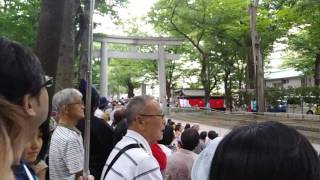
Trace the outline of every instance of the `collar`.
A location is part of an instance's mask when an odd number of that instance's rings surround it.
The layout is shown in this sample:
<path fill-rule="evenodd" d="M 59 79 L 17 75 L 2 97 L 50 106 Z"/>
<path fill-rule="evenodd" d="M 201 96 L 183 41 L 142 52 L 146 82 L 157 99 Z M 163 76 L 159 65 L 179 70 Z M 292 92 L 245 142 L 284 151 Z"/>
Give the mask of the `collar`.
<path fill-rule="evenodd" d="M 152 155 L 152 152 L 149 144 L 145 138 L 140 134 L 135 131 L 128 129 L 126 134 L 125 137 L 128 137 L 133 139 L 137 141 L 137 143 L 141 143 L 146 151 L 151 155 Z"/>
<path fill-rule="evenodd" d="M 197 154 L 192 151 L 185 149 L 181 148 L 177 150 L 180 152 L 186 154 L 195 154 L 195 155 Z"/>
<path fill-rule="evenodd" d="M 67 124 L 63 123 L 59 123 L 58 126 L 64 127 L 75 132 L 79 135 L 81 135 L 81 131 L 75 127 L 73 126 L 71 126 Z"/>

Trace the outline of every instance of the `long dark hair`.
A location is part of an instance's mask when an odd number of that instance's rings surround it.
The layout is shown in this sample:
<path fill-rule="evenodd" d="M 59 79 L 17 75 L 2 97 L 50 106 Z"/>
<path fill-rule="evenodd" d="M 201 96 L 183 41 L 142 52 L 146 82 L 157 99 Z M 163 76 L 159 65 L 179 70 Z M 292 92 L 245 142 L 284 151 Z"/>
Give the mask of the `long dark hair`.
<path fill-rule="evenodd" d="M 46 120 L 45 122 L 40 125 L 39 129 L 42 134 L 42 139 L 43 143 L 41 149 L 39 153 L 36 161 L 35 164 L 39 162 L 41 160 L 45 160 L 45 156 L 46 157 L 49 145 L 50 134 L 49 127 L 49 120 Z"/>
<path fill-rule="evenodd" d="M 263 122 L 265 123 L 254 124 L 234 129 L 224 138 L 218 146 L 211 164 L 210 173 L 210 180 L 287 180 L 319 180 L 320 178 L 319 159 L 317 153 L 308 140 L 302 135 L 294 129 L 278 122 Z"/>

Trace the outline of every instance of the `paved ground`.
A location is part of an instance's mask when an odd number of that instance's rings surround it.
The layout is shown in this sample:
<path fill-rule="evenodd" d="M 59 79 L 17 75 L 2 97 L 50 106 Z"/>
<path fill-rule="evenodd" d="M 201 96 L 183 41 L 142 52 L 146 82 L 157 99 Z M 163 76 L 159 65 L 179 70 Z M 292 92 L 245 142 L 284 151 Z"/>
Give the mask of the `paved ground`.
<path fill-rule="evenodd" d="M 227 134 L 233 127 L 246 124 L 253 122 L 262 121 L 261 118 L 259 120 L 255 120 L 249 119 L 252 117 L 243 117 L 237 118 L 226 115 L 220 114 L 209 115 L 196 113 L 187 113 L 172 113 L 165 117 L 173 119 L 176 122 L 180 122 L 183 126 L 187 123 L 193 124 L 198 123 L 200 126 L 200 131 L 206 131 L 213 130 L 217 132 L 219 136 L 223 136 Z M 281 122 L 293 127 L 306 136 L 313 144 L 316 150 L 320 153 L 320 130 L 318 133 L 318 128 L 317 123 L 307 122 L 295 122 L 294 120 L 282 119 Z M 271 119 L 272 121 L 276 119 Z M 267 119 L 265 120 L 271 120 Z M 230 115 L 233 116 L 235 115 Z"/>

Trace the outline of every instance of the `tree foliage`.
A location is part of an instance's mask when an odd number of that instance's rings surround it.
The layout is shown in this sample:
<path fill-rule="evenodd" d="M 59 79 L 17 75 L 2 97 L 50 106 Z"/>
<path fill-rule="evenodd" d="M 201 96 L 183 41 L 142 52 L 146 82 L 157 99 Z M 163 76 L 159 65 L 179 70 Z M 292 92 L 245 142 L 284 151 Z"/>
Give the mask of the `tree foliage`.
<path fill-rule="evenodd" d="M 183 37 L 192 45 L 190 49 L 187 53 L 193 54 L 194 59 L 200 63 L 201 67 L 199 70 L 199 74 L 202 85 L 206 92 L 206 98 L 221 80 L 224 84 L 227 104 L 231 105 L 232 97 L 232 89 L 240 89 L 249 84 L 255 84 L 253 71 L 254 65 L 252 59 L 252 51 L 248 7 L 250 1 L 236 0 L 201 0 L 197 1 L 177 0 L 160 0 L 154 6 L 149 14 L 150 20 L 158 31 L 171 36 L 179 37 Z M 276 40 L 284 35 L 292 25 L 293 18 L 290 9 L 292 2 L 279 0 L 275 1 L 267 0 L 261 2 L 258 8 L 258 14 L 257 27 L 261 40 L 261 46 L 262 54 L 265 56 L 272 50 L 273 44 Z M 248 88 L 254 88 L 252 85 Z"/>
<path fill-rule="evenodd" d="M 295 32 L 288 34 L 288 40 L 289 48 L 293 53 L 289 54 L 286 61 L 285 60 L 284 66 L 289 67 L 293 67 L 298 70 L 303 72 L 307 75 L 314 75 L 315 79 L 315 85 L 320 86 L 320 6 L 319 1 L 315 0 L 298 0 L 293 4 L 291 9 L 293 16 L 296 20 L 295 28 Z"/>
<path fill-rule="evenodd" d="M 37 32 L 39 16 L 40 6 L 40 0 L 4 0 L 0 2 L 0 37 L 6 37 L 13 40 L 17 41 L 25 45 L 30 47 L 34 47 L 35 40 Z"/>

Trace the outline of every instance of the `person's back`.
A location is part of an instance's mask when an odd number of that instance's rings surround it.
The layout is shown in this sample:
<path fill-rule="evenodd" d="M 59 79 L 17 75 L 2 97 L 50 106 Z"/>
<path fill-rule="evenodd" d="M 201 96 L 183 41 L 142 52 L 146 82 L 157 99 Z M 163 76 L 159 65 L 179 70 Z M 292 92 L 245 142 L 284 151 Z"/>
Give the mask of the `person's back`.
<path fill-rule="evenodd" d="M 197 154 L 196 154 L 191 151 L 183 149 L 179 149 L 179 150 L 168 157 L 168 168 L 167 173 L 170 174 L 170 178 L 167 179 L 174 180 L 191 180 L 191 174 L 192 166 L 194 162 L 197 158 Z"/>
<path fill-rule="evenodd" d="M 186 130 L 181 134 L 181 144 L 182 148 L 177 151 L 178 152 L 172 154 L 168 159 L 168 162 L 166 174 L 168 180 L 191 180 L 191 172 L 193 164 L 197 158 L 199 156 L 193 152 L 191 151 L 198 145 L 199 141 L 199 136 L 198 132 L 194 129 L 190 128 Z"/>
<path fill-rule="evenodd" d="M 100 179 L 101 174 L 105 163 L 114 146 L 113 140 L 114 132 L 113 128 L 103 119 L 92 114 L 90 124 L 90 149 L 89 166 L 90 172 L 96 179 Z M 95 112 L 99 104 L 99 95 L 96 89 L 92 87 L 91 102 L 91 113 Z M 81 79 L 79 90 L 84 96 L 83 98 L 85 102 L 86 96 L 86 88 L 87 82 Z M 85 121 L 81 120 L 76 127 L 84 134 L 85 130 Z"/>
<path fill-rule="evenodd" d="M 102 119 L 94 116 L 91 119 L 90 148 L 90 155 L 89 164 L 90 172 L 95 178 L 99 179 L 106 160 L 111 152 L 114 146 L 113 141 L 113 136 L 114 132 L 113 128 Z M 85 122 L 81 121 L 78 125 L 79 130 L 84 134 Z"/>

